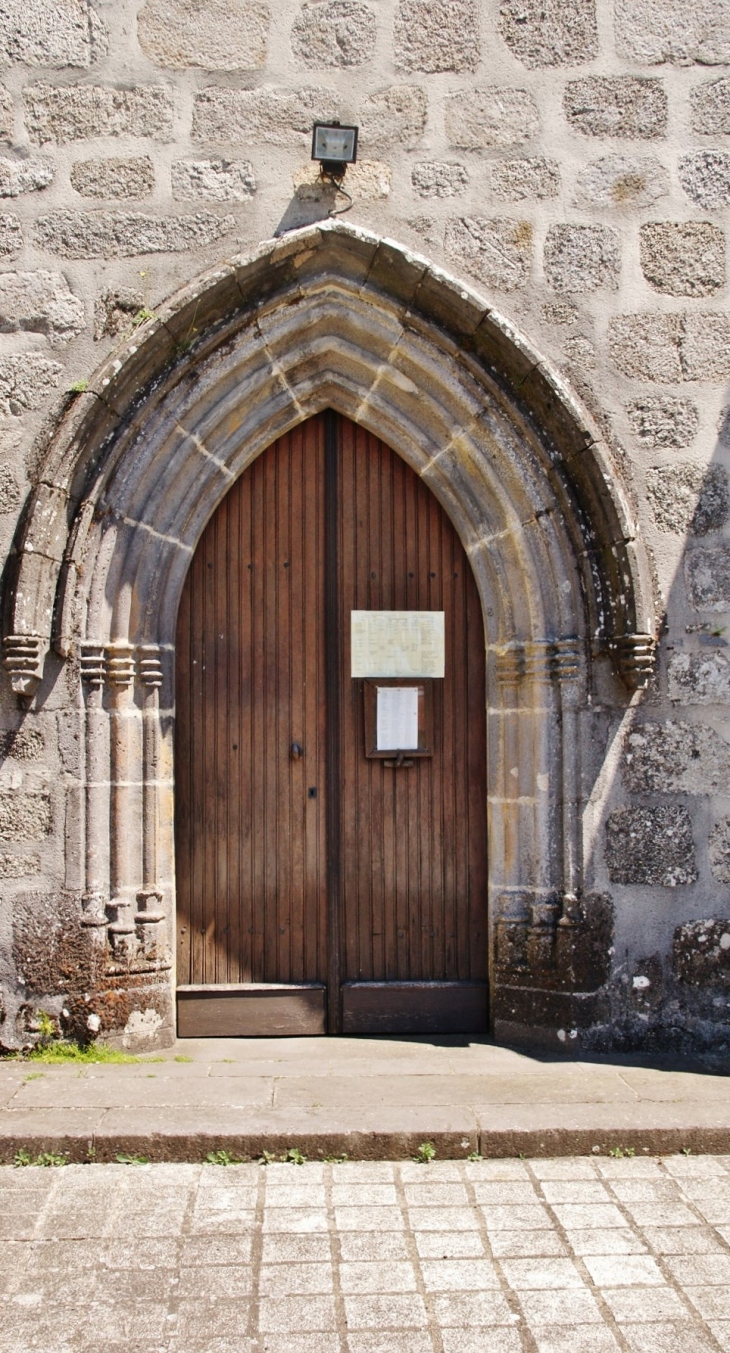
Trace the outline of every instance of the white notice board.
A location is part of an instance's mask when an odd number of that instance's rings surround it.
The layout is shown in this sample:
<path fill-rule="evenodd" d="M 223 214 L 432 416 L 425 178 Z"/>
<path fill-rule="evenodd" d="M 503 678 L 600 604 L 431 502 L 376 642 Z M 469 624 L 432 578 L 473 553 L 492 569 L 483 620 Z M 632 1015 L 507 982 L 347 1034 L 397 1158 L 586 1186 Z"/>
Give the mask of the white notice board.
<path fill-rule="evenodd" d="M 352 610 L 351 615 L 351 677 L 406 677 L 443 678 L 445 665 L 444 611 L 370 611 Z"/>
<path fill-rule="evenodd" d="M 419 690 L 418 686 L 404 687 L 389 687 L 377 687 L 377 750 L 417 750 L 419 745 L 418 715 L 419 711 Z"/>

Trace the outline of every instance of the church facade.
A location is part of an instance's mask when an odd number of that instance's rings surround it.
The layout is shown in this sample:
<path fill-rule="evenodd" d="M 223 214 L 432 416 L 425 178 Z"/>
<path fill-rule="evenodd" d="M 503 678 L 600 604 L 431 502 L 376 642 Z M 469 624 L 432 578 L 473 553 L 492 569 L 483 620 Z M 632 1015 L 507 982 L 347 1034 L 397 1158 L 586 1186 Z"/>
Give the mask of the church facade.
<path fill-rule="evenodd" d="M 49 1015 L 61 1034 L 144 1050 L 186 1035 L 464 1034 L 565 1051 L 648 1048 L 725 1052 L 730 1034 L 730 396 L 726 223 L 730 201 L 730 4 L 720 0 L 334 0 L 12 0 L 0 16 L 0 516 L 4 672 L 0 700 L 0 1047 L 27 1046 Z M 312 159 L 313 124 L 358 131 L 347 166 Z"/>

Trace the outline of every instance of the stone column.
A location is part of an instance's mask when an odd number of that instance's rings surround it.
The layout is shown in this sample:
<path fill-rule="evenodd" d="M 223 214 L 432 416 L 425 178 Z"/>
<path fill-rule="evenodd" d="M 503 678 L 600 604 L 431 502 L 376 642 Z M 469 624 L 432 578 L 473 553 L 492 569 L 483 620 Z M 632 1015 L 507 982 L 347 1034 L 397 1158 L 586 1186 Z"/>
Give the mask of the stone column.
<path fill-rule="evenodd" d="M 82 648 L 80 662 L 85 701 L 85 887 L 82 902 L 82 925 L 96 929 L 100 940 L 106 940 L 107 912 L 109 885 L 108 835 L 109 829 L 109 764 L 108 723 L 103 704 L 105 673 L 105 653 L 103 645 L 87 641 Z"/>
<path fill-rule="evenodd" d="M 136 948 L 134 908 L 137 890 L 139 843 L 134 801 L 140 778 L 133 747 L 133 736 L 136 713 L 134 702 L 134 686 L 135 668 L 134 651 L 129 644 L 119 643 L 107 648 L 107 674 L 110 690 L 110 767 L 111 771 L 110 802 L 110 869 L 109 934 L 115 958 L 126 963 L 135 957 Z"/>
<path fill-rule="evenodd" d="M 162 892 L 159 885 L 159 794 L 160 760 L 159 695 L 163 677 L 160 652 L 156 645 L 148 645 L 139 649 L 139 674 L 143 691 L 143 754 L 142 825 L 142 888 L 137 894 L 136 927 L 143 953 L 151 959 L 160 957 L 157 933 L 166 916 L 162 908 Z"/>

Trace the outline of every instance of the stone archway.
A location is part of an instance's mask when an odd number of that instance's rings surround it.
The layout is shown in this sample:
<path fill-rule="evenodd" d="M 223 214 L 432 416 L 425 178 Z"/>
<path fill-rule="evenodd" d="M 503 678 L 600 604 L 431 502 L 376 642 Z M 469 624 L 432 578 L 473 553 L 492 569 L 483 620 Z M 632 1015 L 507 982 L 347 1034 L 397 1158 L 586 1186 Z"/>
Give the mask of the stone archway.
<path fill-rule="evenodd" d="M 174 640 L 178 601 L 192 553 L 208 519 L 235 478 L 277 436 L 325 406 L 335 408 L 396 448 L 439 498 L 468 552 L 481 594 L 487 638 L 492 925 L 498 930 L 495 1028 L 513 1031 L 527 1022 L 512 991 L 534 988 L 544 964 L 563 964 L 559 987 L 574 995 L 574 936 L 581 915 L 580 716 L 595 664 L 611 665 L 629 690 L 644 683 L 652 662 L 654 625 L 649 574 L 610 455 L 588 415 L 519 335 L 468 288 L 391 242 L 334 222 L 293 233 L 205 275 L 175 297 L 118 349 L 65 414 L 47 453 L 18 536 L 6 600 L 4 662 L 20 700 L 32 700 L 48 649 L 80 663 L 85 734 L 84 813 L 71 848 L 84 864 L 79 916 L 118 986 L 131 978 L 166 1020 L 171 1008 L 169 922 L 174 909 L 172 841 Z"/>

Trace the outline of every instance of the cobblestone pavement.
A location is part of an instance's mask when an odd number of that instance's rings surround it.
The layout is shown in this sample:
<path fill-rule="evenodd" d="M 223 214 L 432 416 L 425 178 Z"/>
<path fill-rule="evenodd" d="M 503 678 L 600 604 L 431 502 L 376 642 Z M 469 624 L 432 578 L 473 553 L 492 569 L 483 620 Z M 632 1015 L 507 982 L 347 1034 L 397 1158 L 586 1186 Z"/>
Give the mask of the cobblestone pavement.
<path fill-rule="evenodd" d="M 0 1334 L 0 1353 L 159 1353 L 492 1353 L 605 1353 L 617 1349 L 664 1353 L 730 1350 L 730 1156 L 729 1157 L 579 1158 L 459 1162 L 236 1165 L 97 1165 L 0 1170 L 0 1284 L 4 1313 Z"/>

